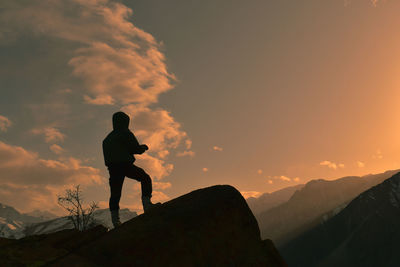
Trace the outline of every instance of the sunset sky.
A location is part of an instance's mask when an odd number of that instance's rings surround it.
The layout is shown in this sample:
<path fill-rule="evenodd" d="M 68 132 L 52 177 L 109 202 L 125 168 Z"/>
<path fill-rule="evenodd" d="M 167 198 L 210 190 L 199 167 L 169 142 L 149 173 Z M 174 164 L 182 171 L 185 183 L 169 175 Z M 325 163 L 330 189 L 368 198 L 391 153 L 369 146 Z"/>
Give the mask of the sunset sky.
<path fill-rule="evenodd" d="M 132 117 L 131 128 L 141 143 L 147 143 L 150 152 L 138 157 L 137 163 L 151 174 L 154 184 L 153 200 L 163 202 L 196 189 L 217 184 L 231 184 L 246 196 L 257 195 L 318 178 L 331 179 L 349 175 L 362 175 L 400 168 L 400 21 L 399 17 L 400 1 L 338 0 L 271 1 L 209 0 L 196 1 L 158 0 L 2 0 L 0 7 L 0 202 L 14 207 L 23 212 L 39 209 L 61 214 L 56 199 L 65 189 L 81 183 L 87 201 L 96 200 L 103 209 L 109 204 L 108 174 L 103 162 L 101 142 L 112 128 L 111 115 L 121 109 Z M 120 206 L 141 211 L 139 182 L 126 179 Z"/>

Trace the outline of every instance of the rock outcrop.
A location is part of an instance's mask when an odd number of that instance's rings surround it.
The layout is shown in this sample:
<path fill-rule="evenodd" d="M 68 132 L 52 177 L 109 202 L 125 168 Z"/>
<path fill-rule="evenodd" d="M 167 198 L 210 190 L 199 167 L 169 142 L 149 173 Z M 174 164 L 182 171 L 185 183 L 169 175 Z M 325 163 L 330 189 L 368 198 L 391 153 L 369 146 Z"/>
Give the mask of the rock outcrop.
<path fill-rule="evenodd" d="M 0 265 L 21 264 L 27 264 L 59 266 L 287 266 L 270 240 L 261 240 L 257 222 L 241 194 L 232 186 L 220 185 L 194 191 L 167 202 L 162 205 L 123 224 L 119 228 L 106 232 L 105 228 L 98 227 L 86 232 L 80 233 L 73 230 L 68 230 L 48 235 L 34 236 L 18 240 L 0 240 Z M 15 257 L 17 249 L 22 257 Z M 40 253 L 34 253 L 35 247 Z M 32 256 L 30 260 L 28 254 Z"/>

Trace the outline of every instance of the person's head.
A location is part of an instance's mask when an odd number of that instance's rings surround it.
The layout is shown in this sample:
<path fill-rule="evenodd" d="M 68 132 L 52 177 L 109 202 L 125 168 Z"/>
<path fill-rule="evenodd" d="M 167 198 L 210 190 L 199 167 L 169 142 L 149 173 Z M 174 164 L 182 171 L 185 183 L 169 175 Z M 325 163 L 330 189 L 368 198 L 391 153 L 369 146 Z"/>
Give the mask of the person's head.
<path fill-rule="evenodd" d="M 116 130 L 128 129 L 130 120 L 129 116 L 125 113 L 120 111 L 115 113 L 114 113 L 112 117 L 113 129 Z"/>

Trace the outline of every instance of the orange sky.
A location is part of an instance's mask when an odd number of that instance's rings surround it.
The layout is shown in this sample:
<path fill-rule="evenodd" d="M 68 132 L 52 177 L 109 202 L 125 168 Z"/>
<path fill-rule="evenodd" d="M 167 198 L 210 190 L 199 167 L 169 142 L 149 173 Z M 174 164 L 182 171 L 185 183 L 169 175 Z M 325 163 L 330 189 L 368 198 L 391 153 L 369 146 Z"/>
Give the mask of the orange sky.
<path fill-rule="evenodd" d="M 149 144 L 150 151 L 137 162 L 153 176 L 155 188 L 154 199 L 164 201 L 198 188 L 218 184 L 231 184 L 243 192 L 263 193 L 318 178 L 331 179 L 349 175 L 362 175 L 400 168 L 400 133 L 398 103 L 400 96 L 400 39 L 398 35 L 400 1 L 322 1 L 318 0 L 294 1 L 184 1 L 94 1 L 62 0 L 25 3 L 21 1 L 6 0 L 0 12 L 0 75 L 2 96 L 0 102 L 0 202 L 14 206 L 24 211 L 40 208 L 57 212 L 56 195 L 69 186 L 81 182 L 88 198 L 100 202 L 104 208 L 108 200 L 108 177 L 101 154 L 101 141 L 111 129 L 111 114 L 121 108 L 133 117 L 132 126 L 140 141 Z M 140 191 L 137 182 L 126 181 L 121 206 L 140 210 Z"/>

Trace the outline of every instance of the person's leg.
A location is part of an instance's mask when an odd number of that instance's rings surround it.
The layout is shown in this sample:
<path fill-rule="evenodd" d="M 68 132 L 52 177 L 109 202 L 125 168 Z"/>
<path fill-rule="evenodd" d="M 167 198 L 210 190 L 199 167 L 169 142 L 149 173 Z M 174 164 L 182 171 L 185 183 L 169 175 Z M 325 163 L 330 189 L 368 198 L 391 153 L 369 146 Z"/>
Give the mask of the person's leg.
<path fill-rule="evenodd" d="M 141 182 L 142 196 L 143 197 L 150 197 L 151 199 L 152 193 L 152 182 L 151 178 L 143 169 L 132 164 L 128 168 L 126 173 L 126 177 L 137 180 L 137 181 Z"/>
<path fill-rule="evenodd" d="M 109 170 L 110 176 L 109 181 L 110 189 L 109 210 L 110 208 L 112 222 L 115 228 L 121 224 L 119 217 L 119 204 L 121 196 L 122 188 L 125 176 L 124 171 L 125 171 L 123 166 L 115 165 L 113 166 L 109 166 Z"/>
<path fill-rule="evenodd" d="M 144 212 L 146 212 L 156 205 L 160 205 L 162 203 L 157 203 L 155 204 L 151 203 L 152 189 L 152 181 L 149 175 L 141 168 L 134 165 L 131 165 L 128 169 L 125 175 L 129 178 L 134 179 L 141 182 L 142 194 L 142 200 L 143 208 Z"/>

